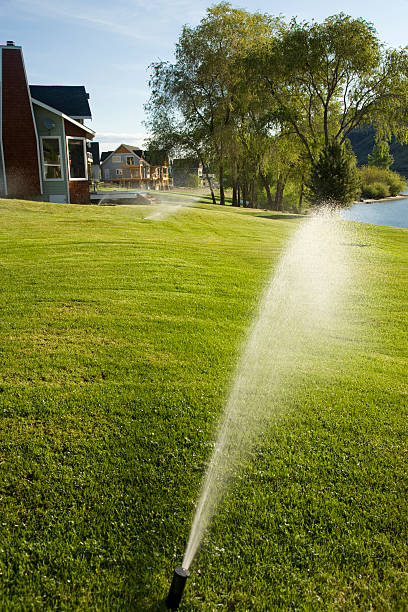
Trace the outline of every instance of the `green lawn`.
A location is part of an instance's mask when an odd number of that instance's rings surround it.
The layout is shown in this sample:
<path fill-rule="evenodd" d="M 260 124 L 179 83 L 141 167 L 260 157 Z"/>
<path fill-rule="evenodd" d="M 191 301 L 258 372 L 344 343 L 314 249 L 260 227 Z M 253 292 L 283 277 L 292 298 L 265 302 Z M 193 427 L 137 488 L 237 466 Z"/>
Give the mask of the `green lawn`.
<path fill-rule="evenodd" d="M 253 316 L 261 290 L 301 217 L 199 204 L 157 221 L 147 220 L 151 207 L 61 205 L 0 200 L 0 361 L 0 610 L 156 610 L 167 593 L 173 568 L 181 562 L 202 477 L 243 338 Z M 286 397 L 287 406 L 221 507 L 194 565 L 182 605 L 185 611 L 358 610 L 404 610 L 408 609 L 407 372 L 408 321 L 407 308 L 408 230 L 364 226 L 365 247 L 352 251 L 363 279 L 352 286 L 349 305 L 354 317 L 338 341 L 339 353 L 308 372 L 308 380 Z"/>

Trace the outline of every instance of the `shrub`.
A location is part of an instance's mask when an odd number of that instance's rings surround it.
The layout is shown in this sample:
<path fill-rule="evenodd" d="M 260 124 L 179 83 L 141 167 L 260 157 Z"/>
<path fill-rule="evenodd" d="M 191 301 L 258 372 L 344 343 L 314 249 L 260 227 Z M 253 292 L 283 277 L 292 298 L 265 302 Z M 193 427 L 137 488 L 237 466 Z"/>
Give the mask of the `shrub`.
<path fill-rule="evenodd" d="M 378 199 L 385 198 L 390 196 L 390 191 L 386 183 L 378 182 L 374 182 L 363 186 L 362 195 L 364 198 L 371 199 Z"/>
<path fill-rule="evenodd" d="M 406 179 L 397 173 L 390 170 L 373 166 L 362 166 L 359 170 L 361 180 L 363 197 L 378 199 L 397 195 L 406 188 Z"/>
<path fill-rule="evenodd" d="M 197 188 L 200 186 L 201 180 L 200 182 L 200 177 L 196 174 L 190 174 L 189 173 L 186 179 L 186 186 L 192 188 Z"/>
<path fill-rule="evenodd" d="M 388 179 L 390 191 L 391 196 L 395 196 L 402 192 L 406 187 L 406 183 L 405 179 L 398 174 L 392 171 L 388 171 L 389 175 L 389 179 Z"/>
<path fill-rule="evenodd" d="M 356 158 L 346 147 L 341 145 L 338 142 L 334 141 L 323 149 L 319 157 L 313 165 L 308 186 L 309 191 L 308 198 L 312 204 L 320 205 L 324 204 L 347 205 L 360 196 L 360 185 L 359 176 L 356 166 Z"/>

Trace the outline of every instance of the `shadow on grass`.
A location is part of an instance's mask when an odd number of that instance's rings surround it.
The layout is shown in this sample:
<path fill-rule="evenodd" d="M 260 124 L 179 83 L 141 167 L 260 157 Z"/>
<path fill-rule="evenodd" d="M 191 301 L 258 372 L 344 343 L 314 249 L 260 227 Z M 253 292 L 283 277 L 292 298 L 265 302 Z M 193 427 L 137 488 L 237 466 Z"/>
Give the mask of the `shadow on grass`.
<path fill-rule="evenodd" d="M 253 216 L 264 218 L 264 219 L 281 220 L 285 219 L 286 220 L 295 220 L 299 218 L 299 216 L 303 218 L 307 216 L 303 214 L 287 213 L 289 214 L 281 213 L 275 213 L 269 214 L 265 213 L 267 214 L 256 214 Z"/>

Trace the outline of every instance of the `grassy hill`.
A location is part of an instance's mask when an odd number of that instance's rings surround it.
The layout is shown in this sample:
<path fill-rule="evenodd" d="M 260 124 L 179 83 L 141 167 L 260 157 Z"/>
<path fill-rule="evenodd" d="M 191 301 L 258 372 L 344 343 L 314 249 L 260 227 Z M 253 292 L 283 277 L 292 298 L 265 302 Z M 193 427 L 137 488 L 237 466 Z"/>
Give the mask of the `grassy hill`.
<path fill-rule="evenodd" d="M 198 204 L 152 220 L 149 207 L 107 207 L 60 205 L 0 200 L 1 356 L 0 379 L 0 494 L 1 498 L 0 599 L 4 610 L 155 610 L 167 592 L 173 568 L 181 562 L 200 483 L 243 338 L 252 319 L 262 288 L 292 233 L 302 221 L 300 217 Z M 353 334 L 347 326 L 339 338 L 340 354 L 308 372 L 308 382 L 287 398 L 280 417 L 219 511 L 192 571 L 183 603 L 183 610 L 272 610 L 276 609 L 401 610 L 408 606 L 407 560 L 407 350 L 406 273 L 408 261 L 407 230 L 365 226 L 363 240 L 369 247 L 352 250 L 365 280 L 352 286 Z"/>

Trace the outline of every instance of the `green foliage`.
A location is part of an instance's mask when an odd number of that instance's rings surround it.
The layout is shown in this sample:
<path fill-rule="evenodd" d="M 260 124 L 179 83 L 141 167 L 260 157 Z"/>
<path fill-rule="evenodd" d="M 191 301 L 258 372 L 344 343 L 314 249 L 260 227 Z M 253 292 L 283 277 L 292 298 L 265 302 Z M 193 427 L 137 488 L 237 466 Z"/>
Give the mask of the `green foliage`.
<path fill-rule="evenodd" d="M 390 191 L 388 185 L 385 183 L 376 181 L 372 183 L 364 185 L 362 189 L 362 197 L 369 199 L 378 199 L 385 198 L 390 196 Z"/>
<path fill-rule="evenodd" d="M 200 186 L 201 182 L 200 177 L 196 174 L 189 173 L 186 179 L 186 187 L 194 188 L 198 188 Z"/>
<path fill-rule="evenodd" d="M 392 164 L 393 164 L 394 160 L 393 156 L 390 153 L 389 146 L 388 142 L 384 142 L 375 143 L 371 154 L 368 155 L 368 165 L 386 169 L 389 169 Z"/>
<path fill-rule="evenodd" d="M 353 148 L 358 160 L 358 165 L 367 165 L 368 160 L 368 156 L 372 151 L 375 144 L 376 134 L 374 128 L 370 127 L 363 127 L 365 128 L 358 129 L 349 135 Z M 408 176 L 408 144 L 401 144 L 393 137 L 390 144 L 390 152 L 394 159 L 394 161 L 390 169 L 404 176 Z"/>
<path fill-rule="evenodd" d="M 266 100 L 282 128 L 287 127 L 296 133 L 311 160 L 315 161 L 323 145 L 327 146 L 333 138 L 343 144 L 351 131 L 361 124 L 373 123 L 381 137 L 388 137 L 392 132 L 404 142 L 408 137 L 408 83 L 406 67 L 408 50 L 388 50 L 383 47 L 372 24 L 362 19 L 356 19 L 342 13 L 327 18 L 321 23 L 305 23 L 292 19 L 289 24 L 282 23 L 279 32 L 268 44 L 250 50 L 246 58 L 248 71 L 259 79 L 259 88 L 265 92 Z"/>
<path fill-rule="evenodd" d="M 372 24 L 362 19 L 355 19 L 342 13 L 328 17 L 321 23 L 292 20 L 288 23 L 281 18 L 234 8 L 227 1 L 211 6 L 196 27 L 184 27 L 176 46 L 174 63 L 158 62 L 152 66 L 151 97 L 146 107 L 149 115 L 150 145 L 171 151 L 180 157 L 194 154 L 205 167 L 213 167 L 218 173 L 221 199 L 224 203 L 224 179 L 256 206 L 254 184 L 261 177 L 270 208 L 282 209 L 287 180 L 296 180 L 299 190 L 312 164 L 332 140 L 345 144 L 350 133 L 361 124 L 373 124 L 380 139 L 389 139 L 393 133 L 400 141 L 408 140 L 408 50 L 386 49 L 380 42 Z M 383 151 L 373 154 L 378 163 L 389 164 L 390 158 Z M 339 193 L 343 201 L 352 194 Z M 273 197 L 271 185 L 276 189 Z"/>
<path fill-rule="evenodd" d="M 397 173 L 388 169 L 378 167 L 373 165 L 359 167 L 359 172 L 362 188 L 362 196 L 366 198 L 371 198 L 375 199 L 388 197 L 397 195 L 406 189 L 406 179 Z"/>
<path fill-rule="evenodd" d="M 396 196 L 405 190 L 407 186 L 407 182 L 405 178 L 397 173 L 389 170 L 387 173 L 387 179 L 390 191 L 390 196 Z"/>
<path fill-rule="evenodd" d="M 319 205 L 329 204 L 334 205 L 347 205 L 360 196 L 360 183 L 355 158 L 346 148 L 335 141 L 326 146 L 322 151 L 317 161 L 313 164 L 308 185 L 309 192 L 308 198 L 312 204 Z"/>

